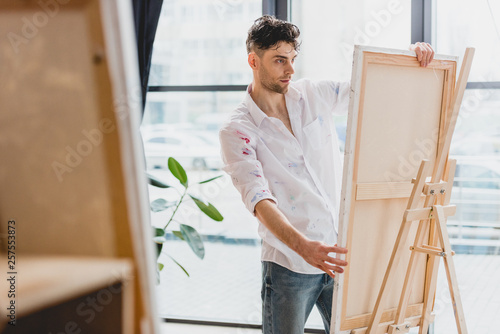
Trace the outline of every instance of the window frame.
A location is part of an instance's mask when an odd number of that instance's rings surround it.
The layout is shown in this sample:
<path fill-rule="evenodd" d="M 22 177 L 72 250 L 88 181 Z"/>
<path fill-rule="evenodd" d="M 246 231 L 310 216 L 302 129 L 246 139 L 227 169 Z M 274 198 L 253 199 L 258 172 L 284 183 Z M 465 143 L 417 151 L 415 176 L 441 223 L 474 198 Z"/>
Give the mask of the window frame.
<path fill-rule="evenodd" d="M 437 15 L 435 10 L 436 0 L 412 0 L 411 5 L 411 43 L 424 42 L 431 44 L 435 39 L 436 29 L 435 20 Z M 465 89 L 500 89 L 500 81 L 483 81 L 479 82 L 468 82 Z"/>
<path fill-rule="evenodd" d="M 156 85 L 148 87 L 148 93 L 151 92 L 214 92 L 245 91 L 247 87 L 246 85 Z M 279 19 L 285 20 L 289 20 L 291 16 L 290 9 L 290 0 L 262 0 L 262 13 L 275 16 Z"/>

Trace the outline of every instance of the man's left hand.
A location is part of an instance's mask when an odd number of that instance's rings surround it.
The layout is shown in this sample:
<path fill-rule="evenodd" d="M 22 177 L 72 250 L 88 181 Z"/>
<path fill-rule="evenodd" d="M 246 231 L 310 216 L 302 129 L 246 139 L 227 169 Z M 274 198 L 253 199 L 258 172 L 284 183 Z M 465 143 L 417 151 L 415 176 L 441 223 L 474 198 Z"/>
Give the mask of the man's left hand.
<path fill-rule="evenodd" d="M 417 59 L 420 63 L 422 67 L 426 67 L 432 60 L 434 56 L 435 53 L 432 47 L 429 43 L 419 42 L 416 43 L 411 45 L 410 46 L 410 50 L 415 51 L 417 58 Z"/>

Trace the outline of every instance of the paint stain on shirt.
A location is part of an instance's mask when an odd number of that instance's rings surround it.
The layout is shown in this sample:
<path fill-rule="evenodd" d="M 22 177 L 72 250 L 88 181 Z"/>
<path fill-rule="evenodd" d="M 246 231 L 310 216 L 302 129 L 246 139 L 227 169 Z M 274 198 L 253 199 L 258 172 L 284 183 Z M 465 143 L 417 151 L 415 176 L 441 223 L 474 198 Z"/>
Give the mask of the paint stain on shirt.
<path fill-rule="evenodd" d="M 240 139 L 244 140 L 247 144 L 251 141 L 250 140 L 247 135 L 244 134 L 239 131 L 236 131 L 237 135 L 241 136 L 240 137 Z"/>
<path fill-rule="evenodd" d="M 269 192 L 267 190 L 263 190 L 261 191 L 256 193 L 252 199 L 251 202 L 253 202 L 260 198 L 264 197 L 265 194 Z"/>
<path fill-rule="evenodd" d="M 255 170 L 249 173 L 250 174 L 251 174 L 257 177 L 263 177 L 260 175 L 258 170 Z"/>
<path fill-rule="evenodd" d="M 288 167 L 297 167 L 297 164 L 293 162 L 290 162 L 288 165 Z"/>
<path fill-rule="evenodd" d="M 250 155 L 251 153 L 251 151 L 247 148 L 243 148 L 242 153 L 245 155 Z"/>

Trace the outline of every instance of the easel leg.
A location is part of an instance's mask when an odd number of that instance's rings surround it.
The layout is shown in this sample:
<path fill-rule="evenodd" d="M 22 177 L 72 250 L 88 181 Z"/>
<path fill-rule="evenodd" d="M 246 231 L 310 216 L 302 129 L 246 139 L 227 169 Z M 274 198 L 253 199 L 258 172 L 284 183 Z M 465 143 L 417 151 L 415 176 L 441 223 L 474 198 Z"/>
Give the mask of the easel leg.
<path fill-rule="evenodd" d="M 419 327 L 419 334 L 427 334 L 429 326 L 431 322 L 432 313 L 437 285 L 437 281 L 440 259 L 440 257 L 434 256 L 429 256 L 429 261 L 427 267 L 426 282 L 422 315 Z M 449 159 L 446 165 L 444 178 L 448 183 L 445 195 L 439 198 L 441 205 L 447 205 L 450 203 L 452 186 L 453 185 L 456 167 L 456 160 L 452 159 Z M 439 247 L 439 238 L 436 225 L 437 225 L 436 221 L 432 220 L 430 226 L 429 245 Z"/>
<path fill-rule="evenodd" d="M 440 257 L 436 256 L 430 256 L 429 258 L 428 267 L 431 273 L 426 288 L 424 303 L 422 313 L 421 321 L 419 327 L 419 334 L 427 334 L 430 322 L 432 316 L 432 312 L 437 283 L 437 279 L 440 260 Z"/>
<path fill-rule="evenodd" d="M 411 292 L 411 289 L 413 282 L 414 275 L 417 265 L 419 257 L 423 254 L 414 251 L 411 254 L 406 274 L 402 292 L 398 306 L 394 324 L 397 325 L 402 325 L 404 322 Z M 430 223 L 426 220 L 421 220 L 419 224 L 414 244 L 414 248 L 422 244 L 424 240 L 426 233 L 426 226 Z M 395 327 L 390 327 L 388 334 L 397 333 Z M 401 332 L 401 330 L 397 330 L 397 332 Z"/>
<path fill-rule="evenodd" d="M 433 206 L 436 215 L 437 229 L 441 244 L 446 255 L 444 258 L 444 262 L 450 290 L 450 294 L 453 306 L 457 327 L 459 334 L 466 334 L 468 333 L 465 321 L 464 313 L 459 290 L 457 277 L 453 259 L 450 252 L 452 252 L 446 228 L 446 220 L 442 206 Z"/>

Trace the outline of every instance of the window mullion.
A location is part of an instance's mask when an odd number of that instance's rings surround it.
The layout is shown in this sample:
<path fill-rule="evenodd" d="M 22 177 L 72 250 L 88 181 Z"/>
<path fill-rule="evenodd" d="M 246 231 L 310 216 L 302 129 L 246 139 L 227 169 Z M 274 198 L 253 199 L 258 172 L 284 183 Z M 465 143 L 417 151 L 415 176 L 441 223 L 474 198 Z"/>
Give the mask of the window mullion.
<path fill-rule="evenodd" d="M 412 0 L 411 6 L 411 43 L 424 42 L 431 43 L 432 39 L 432 0 Z"/>
<path fill-rule="evenodd" d="M 289 21 L 290 19 L 290 0 L 262 0 L 262 10 L 263 14 L 272 15 L 279 19 Z"/>

